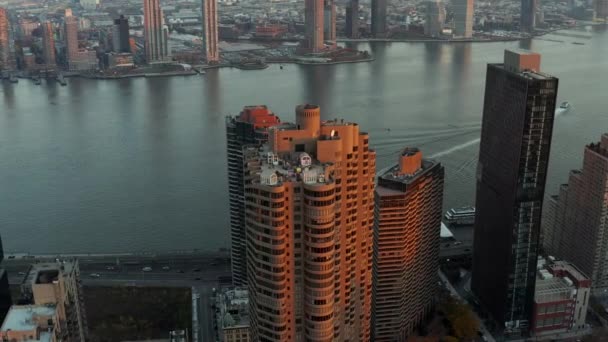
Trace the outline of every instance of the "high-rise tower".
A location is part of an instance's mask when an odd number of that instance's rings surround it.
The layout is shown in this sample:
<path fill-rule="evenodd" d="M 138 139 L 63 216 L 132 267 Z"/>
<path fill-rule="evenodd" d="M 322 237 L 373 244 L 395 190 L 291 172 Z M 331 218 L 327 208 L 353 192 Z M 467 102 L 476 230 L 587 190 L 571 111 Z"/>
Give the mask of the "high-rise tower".
<path fill-rule="evenodd" d="M 238 117 L 226 117 L 227 150 L 228 162 L 228 176 L 230 204 L 231 246 L 231 260 L 233 284 L 237 286 L 245 286 L 247 282 L 245 213 L 244 198 L 244 186 L 243 173 L 244 169 L 243 150 L 247 145 L 259 146 L 268 141 L 268 128 L 280 123 L 280 119 L 265 106 L 246 106 Z"/>
<path fill-rule="evenodd" d="M 65 15 L 65 19 L 64 28 L 66 44 L 67 60 L 69 69 L 71 70 L 75 69 L 75 63 L 79 58 L 78 35 L 78 27 L 79 23 L 78 18 L 73 16 L 71 9 L 66 9 Z"/>
<path fill-rule="evenodd" d="M 371 0 L 371 32 L 372 36 L 377 37 L 385 37 L 387 28 L 386 22 L 387 10 L 387 0 Z"/>
<path fill-rule="evenodd" d="M 446 17 L 446 12 L 444 3 L 440 0 L 435 0 L 431 1 L 426 1 L 426 14 L 424 32 L 427 36 L 437 37 L 441 35 L 445 23 Z"/>
<path fill-rule="evenodd" d="M 346 22 L 345 33 L 347 37 L 352 38 L 359 38 L 359 0 L 350 0 L 350 1 L 346 8 Z"/>
<path fill-rule="evenodd" d="M 168 29 L 165 27 L 164 22 L 163 13 L 158 0 L 144 0 L 144 44 L 146 60 L 148 63 L 161 62 L 168 60 L 170 55 L 170 51 L 168 45 Z"/>
<path fill-rule="evenodd" d="M 9 310 L 12 304 L 11 293 L 8 279 L 8 275 L 5 269 L 0 268 L 0 320 L 3 321 Z M 4 261 L 4 256 L 2 242 L 0 238 L 0 262 Z"/>
<path fill-rule="evenodd" d="M 574 263 L 585 273 L 591 276 L 592 291 L 598 294 L 604 294 L 608 287 L 608 261 L 605 256 L 608 249 L 608 134 L 603 134 L 599 143 L 593 143 L 586 146 L 584 152 L 583 166 L 582 170 L 572 171 L 567 185 L 562 185 L 558 196 L 552 197 L 547 204 L 543 222 L 543 229 L 544 237 L 543 244 L 546 252 L 550 254 Z"/>
<path fill-rule="evenodd" d="M 41 24 L 42 28 L 43 55 L 44 62 L 48 66 L 56 66 L 56 55 L 54 37 L 54 30 L 53 25 L 50 21 L 46 21 Z"/>
<path fill-rule="evenodd" d="M 218 37 L 218 28 L 217 5 L 217 0 L 202 0 L 203 4 L 203 38 L 204 52 L 207 63 L 211 63 L 211 64 L 219 62 L 219 50 L 218 46 L 219 42 Z"/>
<path fill-rule="evenodd" d="M 336 41 L 336 6 L 333 0 L 325 0 L 324 15 L 324 39 L 331 47 L 335 47 L 337 42 Z"/>
<path fill-rule="evenodd" d="M 321 122 L 319 106 L 303 105 L 296 108 L 296 124 L 277 126 L 269 130 L 269 142 L 263 149 L 253 148 L 245 152 L 245 201 L 247 236 L 247 258 L 252 340 L 261 341 L 370 341 L 373 235 L 373 201 L 375 152 L 369 149 L 369 135 L 359 131 L 359 125 L 341 120 Z"/>
<path fill-rule="evenodd" d="M 11 50 L 10 28 L 10 24 L 8 14 L 6 9 L 0 7 L 0 72 L 6 70 L 10 70 L 14 69 L 14 62 Z"/>
<path fill-rule="evenodd" d="M 540 72 L 540 55 L 528 52 L 515 52 L 506 50 L 503 64 L 489 64 L 487 72 L 480 149 L 477 176 L 476 211 L 472 279 L 471 288 L 482 304 L 509 334 L 524 334 L 528 328 L 532 313 L 540 230 L 541 216 L 555 111 L 558 82 L 556 78 Z"/>
<path fill-rule="evenodd" d="M 608 0 L 594 0 L 593 2 L 594 14 L 594 18 L 596 19 L 600 19 L 605 20 L 608 16 Z"/>
<path fill-rule="evenodd" d="M 318 52 L 324 50 L 324 0 L 305 0 L 305 26 L 306 48 L 312 52 Z"/>
<path fill-rule="evenodd" d="M 454 15 L 454 35 L 458 37 L 469 38 L 473 37 L 473 30 L 474 0 L 453 0 L 452 4 Z"/>
<path fill-rule="evenodd" d="M 540 0 L 521 0 L 520 28 L 521 31 L 524 32 L 533 33 L 535 29 L 536 25 L 536 16 L 539 6 Z"/>
<path fill-rule="evenodd" d="M 373 334 L 372 341 L 406 341 L 425 318 L 433 309 L 438 279 L 439 259 L 439 246 L 442 212 L 444 169 L 438 162 L 421 158 L 422 154 L 418 149 L 408 148 L 401 153 L 398 165 L 378 176 L 375 199 L 374 256 L 373 281 L 373 304 L 372 314 Z"/>
<path fill-rule="evenodd" d="M 113 48 L 114 52 L 125 53 L 130 53 L 131 51 L 129 41 L 130 36 L 129 31 L 129 24 L 128 19 L 121 15 L 120 17 L 114 20 L 112 39 L 113 43 Z"/>

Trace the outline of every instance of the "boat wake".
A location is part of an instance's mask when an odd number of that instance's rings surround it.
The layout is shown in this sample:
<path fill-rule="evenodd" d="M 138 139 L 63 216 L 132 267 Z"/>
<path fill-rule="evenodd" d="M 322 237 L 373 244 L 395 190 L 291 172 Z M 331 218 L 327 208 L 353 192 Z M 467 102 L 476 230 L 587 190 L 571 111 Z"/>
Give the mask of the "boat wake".
<path fill-rule="evenodd" d="M 452 147 L 443 151 L 434 154 L 429 157 L 431 158 L 439 158 L 444 156 L 466 148 L 476 144 L 480 142 L 480 138 L 477 138 L 466 142 Z"/>

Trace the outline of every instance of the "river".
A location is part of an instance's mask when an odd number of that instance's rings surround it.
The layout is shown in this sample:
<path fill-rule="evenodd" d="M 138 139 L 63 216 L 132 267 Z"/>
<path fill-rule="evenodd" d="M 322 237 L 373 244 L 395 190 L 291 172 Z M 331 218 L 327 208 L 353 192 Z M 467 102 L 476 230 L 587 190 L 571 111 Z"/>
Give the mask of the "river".
<path fill-rule="evenodd" d="M 224 116 L 238 113 L 243 105 L 266 104 L 285 121 L 293 121 L 295 105 L 306 102 L 320 104 L 323 118 L 341 118 L 359 123 L 371 136 L 370 143 L 377 150 L 379 170 L 393 162 L 403 146 L 419 146 L 425 155 L 437 158 L 446 167 L 445 208 L 474 204 L 474 182 L 483 98 L 486 63 L 501 62 L 504 48 L 529 48 L 542 54 L 542 70 L 560 78 L 558 101 L 571 101 L 572 109 L 556 119 L 548 186 L 549 193 L 555 193 L 559 184 L 566 182 L 569 169 L 580 167 L 584 144 L 599 140 L 601 133 L 608 132 L 608 31 L 604 28 L 588 28 L 573 32 L 560 32 L 531 41 L 488 43 L 359 43 L 352 46 L 372 52 L 375 62 L 326 66 L 271 65 L 267 70 L 245 71 L 233 69 L 210 70 L 205 76 L 115 80 L 69 79 L 66 87 L 54 83 L 37 86 L 27 79 L 15 84 L 3 83 L 0 87 L 0 229 L 5 251 L 38 253 L 171 251 L 193 249 L 212 250 L 230 245 L 229 236 Z"/>

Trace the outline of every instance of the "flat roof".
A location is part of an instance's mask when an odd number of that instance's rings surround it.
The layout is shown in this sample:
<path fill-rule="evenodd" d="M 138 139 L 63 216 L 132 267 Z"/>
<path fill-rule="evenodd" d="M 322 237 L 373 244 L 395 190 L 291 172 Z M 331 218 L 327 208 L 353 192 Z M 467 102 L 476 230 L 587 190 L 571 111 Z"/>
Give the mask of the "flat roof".
<path fill-rule="evenodd" d="M 453 238 L 454 236 L 453 234 L 447 226 L 442 222 L 441 224 L 441 228 L 440 237 L 443 238 Z"/>
<path fill-rule="evenodd" d="M 75 262 L 70 260 L 71 261 L 63 261 L 40 263 L 32 264 L 32 265 L 23 283 L 32 285 L 37 284 L 48 284 L 58 279 L 60 273 L 66 274 L 70 274 L 75 266 Z"/>
<path fill-rule="evenodd" d="M 51 305 L 13 305 L 8 312 L 0 330 L 4 332 L 9 330 L 16 331 L 29 331 L 37 329 L 38 327 L 34 319 L 37 316 L 54 316 L 56 312 L 56 307 Z"/>

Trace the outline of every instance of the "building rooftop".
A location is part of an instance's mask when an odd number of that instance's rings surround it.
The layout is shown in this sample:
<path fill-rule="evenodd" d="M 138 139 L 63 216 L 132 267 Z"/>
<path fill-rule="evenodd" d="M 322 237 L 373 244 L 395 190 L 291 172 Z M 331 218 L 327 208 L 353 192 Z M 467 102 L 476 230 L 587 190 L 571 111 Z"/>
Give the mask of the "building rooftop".
<path fill-rule="evenodd" d="M 420 159 L 420 167 L 412 173 L 401 173 L 402 168 L 399 164 L 392 167 L 382 174 L 378 175 L 378 181 L 376 189 L 379 195 L 393 195 L 402 194 L 404 189 L 425 174 L 440 164 L 437 161 L 429 159 Z"/>
<path fill-rule="evenodd" d="M 220 307 L 222 328 L 226 329 L 233 328 L 237 328 L 249 326 L 250 320 L 248 309 L 249 298 L 247 289 L 241 288 L 232 288 L 222 291 L 220 299 Z"/>
<path fill-rule="evenodd" d="M 258 150 L 258 160 L 261 160 L 259 173 L 260 177 L 259 183 L 264 185 L 277 186 L 287 181 L 295 182 L 300 181 L 308 185 L 321 185 L 333 182 L 330 175 L 328 166 L 333 165 L 330 163 L 320 163 L 312 158 L 307 152 L 297 152 L 285 154 L 281 158 L 276 154 L 265 149 L 266 146 Z"/>
<path fill-rule="evenodd" d="M 56 261 L 58 262 L 53 262 L 32 264 L 32 265 L 23 283 L 28 285 L 41 284 L 47 284 L 52 283 L 57 281 L 59 276 L 60 271 L 65 274 L 70 274 L 73 270 L 76 264 L 72 261 Z"/>
<path fill-rule="evenodd" d="M 32 331 L 38 329 L 39 327 L 38 323 L 40 318 L 46 322 L 50 318 L 54 317 L 56 313 L 56 308 L 52 305 L 25 305 L 21 306 L 17 305 L 12 305 L 0 329 L 3 332 L 10 331 Z M 48 339 L 41 333 L 40 339 L 35 339 L 31 341 L 50 341 L 51 334 L 49 333 Z"/>

